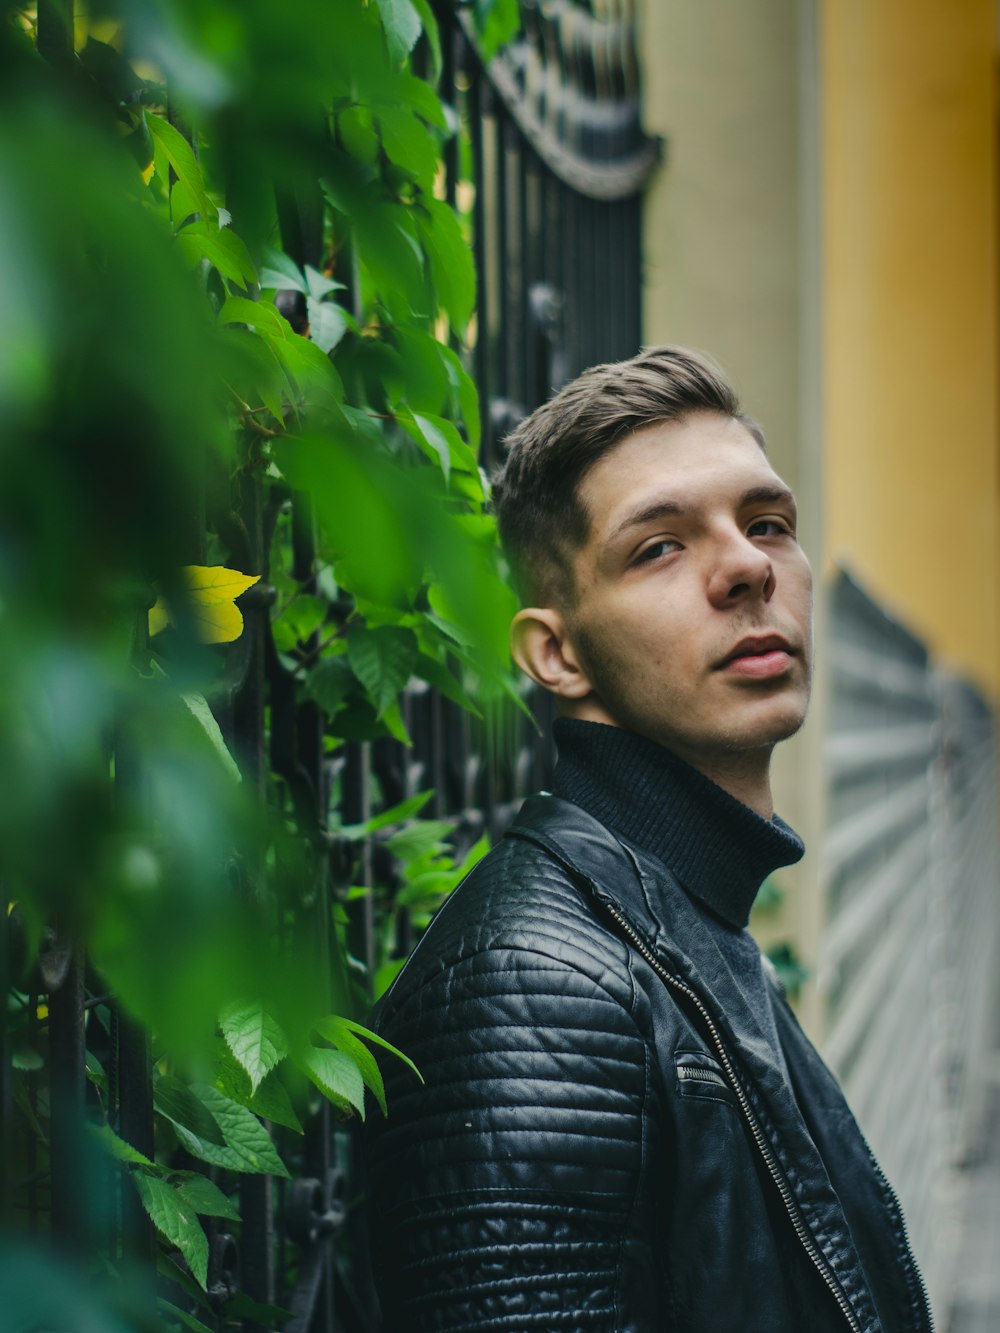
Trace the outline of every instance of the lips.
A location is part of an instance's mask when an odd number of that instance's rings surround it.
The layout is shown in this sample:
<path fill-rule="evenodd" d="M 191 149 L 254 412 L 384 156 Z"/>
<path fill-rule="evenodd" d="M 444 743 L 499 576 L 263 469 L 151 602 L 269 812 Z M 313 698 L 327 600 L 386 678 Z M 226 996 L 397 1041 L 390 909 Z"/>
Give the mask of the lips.
<path fill-rule="evenodd" d="M 783 674 L 790 666 L 794 651 L 788 641 L 779 635 L 762 635 L 743 638 L 718 664 L 714 669 L 753 678 L 766 678 Z"/>

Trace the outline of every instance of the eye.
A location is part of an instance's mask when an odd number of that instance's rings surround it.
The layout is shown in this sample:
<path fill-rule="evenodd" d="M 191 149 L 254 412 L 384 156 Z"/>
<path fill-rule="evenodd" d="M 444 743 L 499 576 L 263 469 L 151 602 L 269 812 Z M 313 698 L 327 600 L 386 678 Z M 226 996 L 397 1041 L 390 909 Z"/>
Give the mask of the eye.
<path fill-rule="evenodd" d="M 770 537 L 784 535 L 791 535 L 791 529 L 786 520 L 777 518 L 766 518 L 756 520 L 750 525 L 746 534 L 751 537 Z"/>
<path fill-rule="evenodd" d="M 652 562 L 666 555 L 672 554 L 676 550 L 680 549 L 680 543 L 673 539 L 661 539 L 642 549 L 636 558 L 635 564 Z"/>

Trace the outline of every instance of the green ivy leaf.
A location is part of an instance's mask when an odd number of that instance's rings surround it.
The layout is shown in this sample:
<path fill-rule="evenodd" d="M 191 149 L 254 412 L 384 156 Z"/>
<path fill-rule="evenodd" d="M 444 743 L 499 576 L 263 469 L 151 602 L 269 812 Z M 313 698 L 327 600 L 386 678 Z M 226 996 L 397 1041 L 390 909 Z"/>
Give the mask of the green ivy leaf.
<path fill-rule="evenodd" d="M 350 227 L 361 266 L 375 292 L 386 302 L 391 298 L 404 304 L 408 310 L 431 314 L 425 278 L 424 255 L 411 207 L 386 198 L 383 184 L 359 179 L 358 163 L 345 155 L 331 151 L 331 173 L 323 182 L 324 194 Z"/>
<path fill-rule="evenodd" d="M 336 291 L 345 290 L 345 284 L 334 279 L 321 272 L 307 263 L 304 269 L 308 295 L 317 301 L 323 301 L 327 296 Z"/>
<path fill-rule="evenodd" d="M 225 1141 L 222 1147 L 202 1140 L 181 1126 L 176 1127 L 181 1142 L 192 1154 L 211 1164 L 239 1172 L 277 1175 L 287 1177 L 289 1173 L 280 1158 L 265 1128 L 248 1108 L 237 1103 L 210 1085 L 198 1085 L 193 1089 L 212 1113 L 221 1128 Z"/>
<path fill-rule="evenodd" d="M 411 675 L 417 654 L 417 642 L 412 630 L 387 627 L 375 629 L 357 625 L 348 635 L 348 659 L 355 674 L 365 687 L 376 709 L 377 716 L 381 718 L 393 703 Z"/>
<path fill-rule="evenodd" d="M 157 1171 L 161 1169 L 147 1157 L 118 1136 L 109 1126 L 88 1124 L 88 1130 L 110 1156 L 120 1162 L 130 1165 L 139 1165 Z"/>
<path fill-rule="evenodd" d="M 458 409 L 464 422 L 470 448 L 474 456 L 478 458 L 481 430 L 480 409 L 478 391 L 474 382 L 463 366 L 456 352 L 445 344 L 439 344 L 442 358 L 445 364 Z"/>
<path fill-rule="evenodd" d="M 464 877 L 490 850 L 490 838 L 484 833 L 471 847 L 456 869 L 460 877 Z"/>
<path fill-rule="evenodd" d="M 447 134 L 451 133 L 449 123 L 440 99 L 430 83 L 411 74 L 403 72 L 395 77 L 394 87 L 397 91 L 397 101 L 411 106 L 429 124 Z M 430 36 L 431 29 L 425 22 L 425 29 Z M 414 0 L 415 4 L 422 5 L 424 0 Z M 436 36 L 436 22 L 434 28 Z"/>
<path fill-rule="evenodd" d="M 295 1110 L 288 1092 L 277 1073 L 273 1072 L 261 1084 L 251 1098 L 248 1104 L 257 1115 L 301 1134 L 305 1131 Z"/>
<path fill-rule="evenodd" d="M 242 781 L 242 774 L 226 743 L 219 726 L 204 696 L 194 692 L 183 692 L 178 696 L 196 726 L 198 735 L 202 741 L 206 742 L 211 753 L 218 761 L 227 775 L 238 783 Z"/>
<path fill-rule="evenodd" d="M 86 44 L 78 55 L 79 62 L 100 87 L 102 92 L 115 104 L 129 102 L 135 94 L 143 90 L 145 83 L 119 51 L 89 35 Z"/>
<path fill-rule="evenodd" d="M 221 1145 L 225 1142 L 223 1134 L 214 1117 L 201 1100 L 178 1077 L 171 1075 L 162 1075 L 157 1080 L 153 1089 L 154 1108 L 173 1124 L 184 1127 L 203 1141 Z"/>
<path fill-rule="evenodd" d="M 258 279 L 256 269 L 243 241 L 229 228 L 221 229 L 214 224 L 198 221 L 187 225 L 177 234 L 176 243 L 192 265 L 205 258 L 225 277 L 244 287 L 252 286 Z"/>
<path fill-rule="evenodd" d="M 379 149 L 379 137 L 375 130 L 370 108 L 362 105 L 352 105 L 342 109 L 338 114 L 336 121 L 338 137 L 346 150 L 355 158 L 364 163 L 372 164 L 377 160 Z"/>
<path fill-rule="evenodd" d="M 358 1039 L 353 1030 L 337 1017 L 330 1016 L 319 1021 L 315 1026 L 317 1033 L 327 1039 L 339 1050 L 352 1059 L 359 1069 L 364 1083 L 372 1092 L 382 1111 L 383 1115 L 387 1114 L 386 1100 L 383 1080 L 376 1061 L 370 1050 Z"/>
<path fill-rule="evenodd" d="M 440 76 L 442 65 L 442 51 L 438 23 L 428 0 L 411 0 L 417 11 L 430 47 L 431 57 L 431 80 L 436 83 Z"/>
<path fill-rule="evenodd" d="M 345 1110 L 354 1107 L 364 1119 L 364 1083 L 362 1075 L 354 1061 L 341 1051 L 309 1046 L 297 1053 L 295 1061 L 315 1085 L 333 1104 Z"/>
<path fill-rule="evenodd" d="M 227 341 L 238 354 L 237 364 L 239 373 L 235 378 L 234 387 L 239 390 L 241 398 L 253 406 L 263 403 L 277 421 L 282 422 L 284 414 L 284 402 L 289 390 L 287 378 L 276 356 L 272 345 L 248 330 L 237 325 L 227 326 Z"/>
<path fill-rule="evenodd" d="M 430 456 L 436 456 L 440 461 L 447 480 L 451 468 L 468 473 L 478 478 L 478 461 L 474 452 L 461 437 L 453 422 L 443 417 L 421 413 L 413 413 L 413 423 L 424 444 L 424 451 Z"/>
<path fill-rule="evenodd" d="M 482 716 L 474 701 L 465 690 L 460 680 L 455 677 L 445 664 L 426 654 L 420 653 L 414 666 L 414 674 L 426 681 L 446 697 L 476 717 Z"/>
<path fill-rule="evenodd" d="M 259 277 L 262 288 L 298 291 L 308 295 L 308 285 L 303 273 L 292 259 L 280 250 L 268 249 L 264 253 L 264 257 Z"/>
<path fill-rule="evenodd" d="M 205 1305 L 205 1294 L 192 1279 L 189 1273 L 178 1264 L 172 1254 L 168 1254 L 165 1249 L 159 1249 L 156 1258 L 156 1270 L 160 1277 L 196 1302 Z"/>
<path fill-rule="evenodd" d="M 375 0 L 381 16 L 390 57 L 394 64 L 399 66 L 413 48 L 421 33 L 421 24 L 420 15 L 411 0 Z"/>
<path fill-rule="evenodd" d="M 309 673 L 306 689 L 307 694 L 321 707 L 328 717 L 333 718 L 340 709 L 351 690 L 357 688 L 357 679 L 347 662 L 340 656 L 321 659 Z"/>
<path fill-rule="evenodd" d="M 438 145 L 420 120 L 405 107 L 383 107 L 376 112 L 376 118 L 381 134 L 382 143 L 388 158 L 406 170 L 428 191 L 432 188 L 439 159 Z"/>
<path fill-rule="evenodd" d="M 179 1249 L 196 1281 L 203 1290 L 207 1286 L 208 1242 L 194 1209 L 175 1188 L 162 1179 L 144 1172 L 134 1172 L 131 1177 L 144 1207 L 157 1229 L 168 1242 Z"/>
<path fill-rule="evenodd" d="M 218 315 L 221 324 L 236 323 L 249 325 L 261 336 L 282 341 L 292 336 L 292 331 L 288 323 L 273 304 L 267 301 L 253 301 L 243 297 L 229 296 Z"/>
<path fill-rule="evenodd" d="M 373 997 L 378 1000 L 388 989 L 403 968 L 406 959 L 393 959 L 381 965 L 376 970 L 373 985 Z"/>
<path fill-rule="evenodd" d="M 236 1221 L 240 1221 L 240 1214 L 232 1202 L 213 1181 L 199 1172 L 178 1172 L 171 1175 L 171 1181 L 174 1185 L 178 1196 L 198 1214 L 204 1216 L 216 1216 Z"/>
<path fill-rule="evenodd" d="M 473 10 L 479 41 L 479 48 L 482 58 L 487 61 L 493 57 L 499 48 L 514 38 L 520 27 L 520 16 L 518 0 L 474 0 Z"/>
<path fill-rule="evenodd" d="M 444 839 L 454 831 L 455 825 L 453 821 L 436 820 L 417 820 L 386 840 L 391 853 L 404 863 L 414 860 L 430 851 L 444 848 Z"/>
<path fill-rule="evenodd" d="M 363 823 L 342 826 L 339 830 L 339 835 L 353 840 L 366 838 L 375 832 L 397 823 L 401 823 L 415 817 L 434 795 L 434 790 L 430 789 L 419 793 L 377 815 Z"/>
<path fill-rule="evenodd" d="M 235 1058 L 247 1073 L 251 1084 L 251 1091 L 255 1092 L 262 1079 L 284 1058 L 288 1051 L 288 1042 L 278 1022 L 256 1002 L 230 1006 L 219 1018 L 223 1034 Z"/>
<path fill-rule="evenodd" d="M 209 197 L 201 170 L 192 148 L 183 135 L 162 116 L 148 115 L 147 125 L 152 137 L 160 143 L 174 172 L 197 205 L 197 210 L 213 222 L 219 218 L 219 210 Z"/>
<path fill-rule="evenodd" d="M 208 1326 L 194 1316 L 178 1307 L 171 1302 L 162 1297 L 157 1297 L 157 1307 L 179 1322 L 193 1333 L 214 1333 Z M 179 1268 L 176 1272 L 180 1272 Z"/>
<path fill-rule="evenodd" d="M 458 219 L 451 207 L 444 201 L 425 197 L 421 209 L 416 211 L 417 225 L 430 262 L 432 281 L 442 307 L 459 333 L 464 333 L 475 302 L 475 269 L 471 251 L 462 233 Z"/>
<path fill-rule="evenodd" d="M 288 651 L 298 643 L 304 643 L 323 623 L 329 610 L 329 604 L 325 598 L 308 594 L 304 594 L 295 597 L 272 622 L 272 629 L 277 647 L 283 651 Z"/>
<path fill-rule="evenodd" d="M 333 302 L 317 299 L 310 296 L 307 299 L 310 339 L 323 353 L 328 354 L 337 346 L 352 323 L 351 318 L 345 310 Z"/>
<path fill-rule="evenodd" d="M 27 1072 L 36 1071 L 44 1067 L 44 1060 L 40 1053 L 36 1050 L 24 1036 L 20 1036 L 16 1041 L 11 1052 L 11 1063 L 13 1068 Z"/>
<path fill-rule="evenodd" d="M 223 1041 L 219 1041 L 216 1054 L 215 1086 L 219 1091 L 232 1100 L 247 1107 L 257 1115 L 301 1134 L 303 1128 L 277 1070 L 273 1071 L 263 1080 L 255 1092 L 251 1092 L 249 1078 L 245 1071 L 237 1062 Z"/>
<path fill-rule="evenodd" d="M 424 1079 L 414 1062 L 400 1050 L 378 1034 L 360 1024 L 337 1015 L 330 1015 L 320 1020 L 314 1027 L 317 1032 L 345 1051 L 353 1052 L 360 1036 L 366 1042 L 373 1043 L 404 1063 L 417 1077 L 422 1084 Z M 379 1099 L 384 1113 L 386 1108 L 384 1102 Z M 381 1087 L 382 1081 L 379 1073 L 378 1082 Z M 350 1046 L 342 1045 L 350 1039 Z"/>
<path fill-rule="evenodd" d="M 384 724 L 393 738 L 408 746 L 412 744 L 407 728 L 402 716 L 399 698 L 395 698 L 387 706 L 381 715 L 381 720 Z"/>
<path fill-rule="evenodd" d="M 303 336 L 290 333 L 286 341 L 273 344 L 276 353 L 295 386 L 297 393 L 310 406 L 336 407 L 344 397 L 344 390 L 336 370 L 327 354 L 322 348 Z"/>

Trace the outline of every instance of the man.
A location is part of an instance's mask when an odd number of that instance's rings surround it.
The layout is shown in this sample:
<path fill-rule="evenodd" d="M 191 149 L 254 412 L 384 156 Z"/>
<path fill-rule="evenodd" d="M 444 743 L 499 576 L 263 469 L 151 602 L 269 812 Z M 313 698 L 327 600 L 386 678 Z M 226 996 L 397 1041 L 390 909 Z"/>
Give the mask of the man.
<path fill-rule="evenodd" d="M 555 791 L 528 799 L 507 835 L 446 903 L 381 1007 L 379 1030 L 414 1059 L 424 1078 L 388 1070 L 389 1119 L 371 1125 L 372 1238 L 387 1333 L 590 1330 L 606 1333 L 899 1333 L 931 1329 L 930 1314 L 895 1196 L 875 1163 L 832 1077 L 803 1035 L 745 926 L 764 876 L 802 857 L 800 838 L 773 813 L 768 770 L 774 745 L 797 731 L 806 713 L 811 671 L 811 574 L 797 539 L 794 497 L 769 465 L 762 438 L 716 365 L 684 349 L 665 347 L 583 374 L 515 430 L 494 494 L 501 535 L 526 604 L 513 621 L 516 662 L 559 702 Z"/>

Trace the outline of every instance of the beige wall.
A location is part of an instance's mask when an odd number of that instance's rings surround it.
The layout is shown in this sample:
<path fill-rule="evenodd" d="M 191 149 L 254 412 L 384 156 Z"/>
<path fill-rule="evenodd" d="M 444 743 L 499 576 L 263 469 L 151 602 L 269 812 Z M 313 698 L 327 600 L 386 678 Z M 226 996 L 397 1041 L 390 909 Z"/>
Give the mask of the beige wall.
<path fill-rule="evenodd" d="M 822 558 L 818 447 L 817 306 L 818 248 L 815 133 L 816 88 L 800 71 L 814 68 L 811 0 L 646 0 L 643 12 L 645 126 L 666 139 L 666 160 L 647 198 L 644 232 L 645 341 L 676 341 L 706 350 L 718 359 L 735 382 L 746 409 L 764 425 L 774 466 L 799 493 L 804 544 L 815 566 Z M 822 815 L 817 748 L 820 731 L 814 716 L 800 737 L 780 748 L 774 770 L 776 807 L 817 849 Z M 804 935 L 798 916 L 817 898 L 813 892 L 794 892 L 781 913 L 754 926 L 759 937 Z M 779 873 L 785 887 L 798 891 L 816 881 L 815 854 L 799 867 Z"/>
<path fill-rule="evenodd" d="M 643 13 L 645 124 L 667 140 L 667 157 L 648 197 L 644 249 L 646 341 L 677 341 L 712 352 L 735 381 L 748 411 L 764 424 L 777 465 L 793 483 L 797 469 L 799 342 L 798 26 L 796 0 L 647 0 Z"/>

